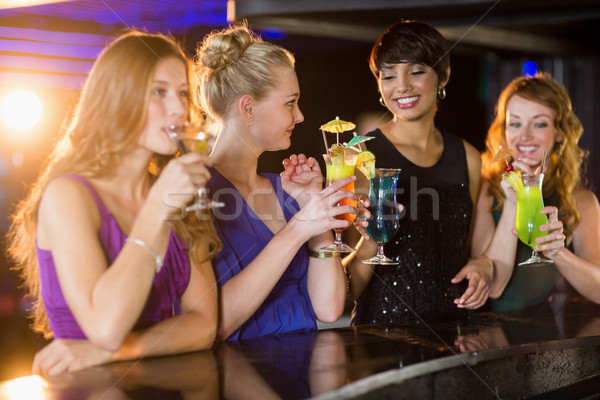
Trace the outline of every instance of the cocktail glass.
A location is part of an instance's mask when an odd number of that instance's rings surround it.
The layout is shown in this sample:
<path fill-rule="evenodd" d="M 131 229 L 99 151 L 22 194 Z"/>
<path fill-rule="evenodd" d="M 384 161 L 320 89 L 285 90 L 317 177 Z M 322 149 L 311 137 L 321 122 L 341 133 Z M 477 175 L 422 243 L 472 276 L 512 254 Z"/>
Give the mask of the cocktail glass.
<path fill-rule="evenodd" d="M 341 155 L 336 157 L 332 157 L 327 154 L 323 155 L 326 166 L 326 176 L 327 186 L 338 180 L 354 175 L 354 171 L 357 155 Z M 342 242 L 342 232 L 347 228 L 334 228 L 335 236 L 335 240 L 333 244 L 322 248 L 319 250 L 343 253 L 350 253 L 355 251 L 355 249 Z M 336 205 L 340 206 L 349 205 L 356 208 L 357 204 L 356 200 L 352 199 L 343 199 Z M 344 219 L 352 223 L 357 215 L 350 213 L 347 213 L 336 216 L 337 219 Z M 354 192 L 354 181 L 343 187 L 342 190 Z"/>
<path fill-rule="evenodd" d="M 183 154 L 191 152 L 197 152 L 209 155 L 216 140 L 216 135 L 210 132 L 201 125 L 188 122 L 178 126 L 172 125 L 169 128 L 169 135 L 177 144 L 179 151 Z M 194 203 L 186 207 L 186 212 L 195 211 L 221 207 L 226 204 L 214 201 L 208 197 L 209 188 L 204 187 L 198 187 Z"/>
<path fill-rule="evenodd" d="M 377 254 L 372 258 L 361 261 L 365 264 L 390 265 L 398 265 L 399 263 L 385 256 L 384 251 L 384 245 L 395 236 L 399 227 L 399 213 L 396 200 L 396 188 L 400 169 L 375 168 L 375 178 L 370 179 L 369 200 L 369 205 L 368 209 L 372 216 L 367 220 L 369 224 L 366 229 L 367 233 L 378 246 Z"/>
<path fill-rule="evenodd" d="M 521 175 L 523 186 L 517 192 L 517 207 L 516 228 L 519 239 L 525 244 L 532 248 L 532 254 L 530 258 L 520 263 L 519 266 L 548 263 L 554 262 L 537 253 L 535 249 L 536 244 L 534 239 L 547 235 L 547 232 L 540 231 L 540 227 L 548 222 L 547 216 L 541 213 L 541 209 L 544 207 L 542 195 L 542 191 L 543 173 L 528 175 Z"/>

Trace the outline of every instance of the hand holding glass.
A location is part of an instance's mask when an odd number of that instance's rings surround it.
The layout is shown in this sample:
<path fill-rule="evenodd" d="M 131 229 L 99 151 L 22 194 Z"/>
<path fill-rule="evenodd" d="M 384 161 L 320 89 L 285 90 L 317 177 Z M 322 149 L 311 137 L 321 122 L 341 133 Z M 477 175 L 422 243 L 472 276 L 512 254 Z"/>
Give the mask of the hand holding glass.
<path fill-rule="evenodd" d="M 396 188 L 400 169 L 391 169 L 375 168 L 375 178 L 370 179 L 369 202 L 368 209 L 372 216 L 367 220 L 369 225 L 365 228 L 367 233 L 373 241 L 377 243 L 378 247 L 377 255 L 369 259 L 361 261 L 365 264 L 390 265 L 398 265 L 399 263 L 385 256 L 384 251 L 384 245 L 396 235 L 399 227 L 399 213 L 396 200 Z"/>
<path fill-rule="evenodd" d="M 354 175 L 354 171 L 357 155 L 348 155 L 335 157 L 334 161 L 328 154 L 323 155 L 326 166 L 326 176 L 327 186 L 338 180 Z M 334 229 L 335 235 L 335 242 L 328 246 L 321 248 L 320 250 L 343 253 L 350 253 L 356 250 L 342 242 L 342 232 L 347 228 L 338 228 Z M 356 200 L 352 199 L 343 199 L 337 204 L 338 206 L 349 205 L 356 208 L 357 204 Z M 338 219 L 344 219 L 352 223 L 357 215 L 346 213 L 335 217 Z M 354 181 L 348 185 L 344 186 L 342 190 L 354 192 Z"/>
<path fill-rule="evenodd" d="M 549 263 L 554 262 L 540 255 L 534 249 L 536 245 L 535 239 L 547 235 L 547 232 L 540 231 L 541 226 L 548 223 L 548 217 L 540 212 L 544 206 L 542 196 L 542 191 L 543 173 L 530 175 L 522 175 L 523 186 L 517 192 L 517 207 L 516 228 L 519 239 L 525 244 L 532 247 L 532 254 L 530 258 L 518 264 L 521 266 L 526 265 Z"/>
<path fill-rule="evenodd" d="M 201 125 L 189 122 L 178 126 L 173 125 L 169 126 L 169 135 L 177 144 L 179 151 L 183 154 L 191 152 L 196 152 L 208 155 L 211 151 L 216 139 L 216 135 L 203 128 Z M 194 211 L 220 207 L 224 206 L 224 203 L 211 200 L 208 196 L 208 189 L 204 187 L 198 187 L 194 204 L 186 207 L 186 211 Z"/>

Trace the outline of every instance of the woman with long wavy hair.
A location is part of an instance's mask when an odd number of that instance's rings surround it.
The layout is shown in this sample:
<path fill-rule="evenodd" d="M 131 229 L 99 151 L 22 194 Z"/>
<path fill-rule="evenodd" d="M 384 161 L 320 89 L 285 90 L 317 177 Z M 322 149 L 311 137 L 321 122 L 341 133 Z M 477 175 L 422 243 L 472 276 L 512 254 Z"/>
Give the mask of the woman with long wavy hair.
<path fill-rule="evenodd" d="M 103 51 L 90 73 L 70 125 L 49 156 L 40 176 L 14 214 L 9 235 L 9 252 L 32 300 L 33 329 L 55 340 L 35 355 L 33 372 L 54 374 L 120 359 L 204 349 L 212 345 L 216 333 L 217 299 L 210 259 L 220 245 L 210 218 L 196 219 L 181 212 L 185 203 L 193 199 L 195 187 L 208 181 L 207 158 L 198 154 L 188 154 L 168 160 L 178 149 L 168 135 L 168 127 L 197 116 L 190 91 L 192 74 L 189 60 L 175 41 L 163 35 L 132 31 L 118 38 Z M 173 315 L 179 303 L 183 315 Z"/>
<path fill-rule="evenodd" d="M 474 255 L 484 252 L 494 261 L 495 270 L 490 303 L 493 310 L 500 311 L 525 307 L 541 303 L 547 299 L 560 277 L 564 277 L 579 293 L 596 303 L 600 303 L 600 211 L 597 196 L 582 185 L 581 171 L 585 153 L 577 144 L 584 130 L 573 110 L 567 90 L 548 73 L 540 73 L 532 77 L 520 77 L 513 80 L 502 92 L 497 103 L 496 116 L 489 130 L 486 144 L 487 148 L 482 157 L 483 179 L 475 219 L 473 251 Z M 532 251 L 512 234 L 515 225 L 516 213 L 516 194 L 502 178 L 504 162 L 493 162 L 495 155 L 501 147 L 514 152 L 507 161 L 515 168 L 527 171 L 539 162 L 546 151 L 544 179 L 542 187 L 545 207 L 541 212 L 549 215 L 549 222 L 540 228 L 549 234 L 537 239 L 536 249 L 552 260 L 551 264 L 518 267 L 518 263 L 526 259 Z"/>

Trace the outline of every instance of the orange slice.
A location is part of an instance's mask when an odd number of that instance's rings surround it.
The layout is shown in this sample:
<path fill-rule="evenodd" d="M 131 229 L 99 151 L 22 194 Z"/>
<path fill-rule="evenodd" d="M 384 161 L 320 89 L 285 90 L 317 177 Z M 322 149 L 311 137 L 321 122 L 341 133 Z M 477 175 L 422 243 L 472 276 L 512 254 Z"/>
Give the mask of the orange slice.
<path fill-rule="evenodd" d="M 361 172 L 369 179 L 375 178 L 375 157 L 373 153 L 367 150 L 366 150 L 358 153 L 355 165 L 356 168 Z"/>

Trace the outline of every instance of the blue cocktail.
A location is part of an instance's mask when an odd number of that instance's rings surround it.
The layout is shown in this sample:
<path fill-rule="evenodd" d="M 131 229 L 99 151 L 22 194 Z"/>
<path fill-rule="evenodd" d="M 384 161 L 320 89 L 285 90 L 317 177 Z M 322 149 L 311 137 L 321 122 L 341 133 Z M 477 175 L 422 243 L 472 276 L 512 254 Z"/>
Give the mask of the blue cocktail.
<path fill-rule="evenodd" d="M 370 180 L 369 205 L 368 209 L 372 216 L 367 220 L 369 224 L 366 231 L 373 241 L 377 243 L 378 247 L 377 255 L 367 260 L 361 261 L 366 264 L 391 265 L 397 265 L 398 263 L 384 255 L 384 245 L 394 237 L 398 230 L 399 226 L 399 213 L 396 200 L 396 188 L 400 169 L 395 169 L 375 168 L 375 177 Z"/>

